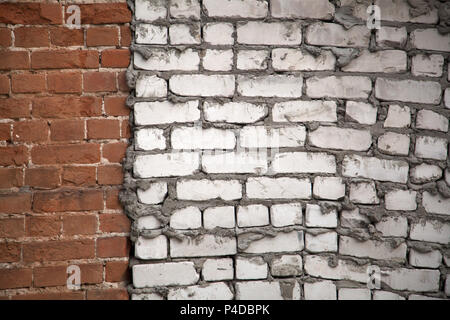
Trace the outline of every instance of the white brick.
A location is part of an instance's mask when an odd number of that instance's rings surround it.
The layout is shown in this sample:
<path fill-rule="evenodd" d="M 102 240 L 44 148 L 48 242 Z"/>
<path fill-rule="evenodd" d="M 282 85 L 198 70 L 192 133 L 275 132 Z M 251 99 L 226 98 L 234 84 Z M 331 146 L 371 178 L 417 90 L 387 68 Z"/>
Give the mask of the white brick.
<path fill-rule="evenodd" d="M 417 192 L 409 190 L 393 190 L 385 193 L 385 206 L 387 210 L 397 210 L 412 211 L 417 209 L 416 198 Z"/>
<path fill-rule="evenodd" d="M 335 232 L 327 232 L 325 233 L 321 233 L 316 235 L 309 233 L 305 233 L 305 247 L 308 251 L 313 253 L 322 252 L 337 252 L 338 248 L 337 233 Z"/>
<path fill-rule="evenodd" d="M 442 169 L 438 166 L 423 163 L 411 169 L 410 174 L 411 181 L 414 183 L 424 183 L 439 180 L 442 176 Z"/>
<path fill-rule="evenodd" d="M 323 97 L 352 99 L 357 98 L 368 98 L 369 95 L 372 89 L 372 82 L 368 77 L 356 76 L 338 76 L 318 77 L 314 76 L 306 80 L 307 91 L 307 95 L 312 98 L 325 98 Z"/>
<path fill-rule="evenodd" d="M 281 232 L 274 237 L 267 236 L 259 240 L 253 241 L 250 243 L 249 247 L 244 250 L 244 252 L 249 253 L 256 253 L 287 252 L 300 251 L 304 249 L 303 231 L 292 231 L 287 233 Z"/>
<path fill-rule="evenodd" d="M 249 205 L 247 206 L 239 206 L 237 213 L 237 222 L 239 227 L 244 227 L 263 226 L 269 224 L 269 212 L 267 207 L 262 205 Z"/>
<path fill-rule="evenodd" d="M 266 262 L 260 257 L 247 258 L 241 257 L 236 257 L 236 279 L 245 280 L 252 280 L 263 279 L 267 278 L 268 270 L 268 266 Z"/>
<path fill-rule="evenodd" d="M 262 126 L 247 126 L 240 130 L 240 146 L 248 148 L 270 148 L 303 146 L 306 139 L 306 127 L 299 125 L 295 126 L 277 128 Z"/>
<path fill-rule="evenodd" d="M 311 184 L 309 179 L 299 179 L 287 177 L 274 178 L 260 177 L 251 178 L 251 177 L 247 179 L 246 188 L 248 198 L 267 199 L 290 199 L 292 198 L 307 199 L 311 198 Z"/>
<path fill-rule="evenodd" d="M 242 123 L 253 123 L 258 121 L 267 116 L 268 110 L 266 105 L 260 104 L 253 104 L 245 102 L 230 102 L 222 104 L 217 103 L 208 101 L 205 101 L 203 105 L 204 115 L 206 120 L 212 122 Z"/>
<path fill-rule="evenodd" d="M 198 0 L 171 0 L 170 3 L 170 9 L 169 7 L 171 17 L 176 18 L 181 18 L 199 20 L 200 18 L 200 5 Z"/>
<path fill-rule="evenodd" d="M 313 191 L 314 196 L 322 199 L 337 200 L 343 198 L 345 195 L 345 185 L 340 177 L 318 177 L 320 176 L 314 178 Z"/>
<path fill-rule="evenodd" d="M 289 276 L 297 276 L 301 274 L 302 270 L 302 257 L 299 255 L 284 255 L 273 259 L 271 263 L 271 274 L 274 276 L 282 276 L 280 277 Z"/>
<path fill-rule="evenodd" d="M 421 129 L 435 130 L 445 132 L 449 131 L 448 130 L 449 121 L 447 117 L 438 113 L 434 112 L 430 110 L 423 109 L 418 111 L 416 119 L 416 128 Z"/>
<path fill-rule="evenodd" d="M 176 229 L 196 229 L 201 227 L 202 223 L 202 215 L 200 210 L 196 207 L 191 206 L 185 208 L 176 210 L 171 214 L 170 221 L 170 227 Z"/>
<path fill-rule="evenodd" d="M 397 247 L 392 247 L 391 243 L 382 241 L 372 240 L 361 241 L 348 237 L 344 236 L 340 236 L 339 245 L 339 253 L 345 255 L 349 255 L 359 257 L 366 257 L 374 259 L 392 260 L 399 261 L 404 261 L 406 258 L 407 246 L 404 242 Z"/>
<path fill-rule="evenodd" d="M 202 129 L 201 127 L 182 127 L 180 128 L 176 128 L 172 130 L 171 139 L 172 148 L 175 149 L 194 150 L 199 149 L 234 149 L 236 143 L 236 139 L 232 130 L 223 130 L 215 128 Z"/>
<path fill-rule="evenodd" d="M 154 182 L 149 185 L 147 189 L 143 189 L 139 188 L 137 190 L 137 194 L 139 201 L 140 202 L 146 204 L 156 204 L 161 203 L 164 199 L 167 193 L 167 183 L 165 182 Z"/>
<path fill-rule="evenodd" d="M 202 272 L 202 276 L 205 281 L 213 281 L 228 280 L 232 280 L 234 276 L 233 261 L 231 258 L 225 258 L 221 259 L 208 259 L 203 263 Z"/>
<path fill-rule="evenodd" d="M 409 255 L 409 263 L 413 266 L 417 267 L 434 268 L 438 268 L 440 265 L 442 260 L 442 256 L 440 252 L 438 250 L 434 250 L 429 252 L 421 252 L 414 249 L 411 249 Z"/>
<path fill-rule="evenodd" d="M 242 187 L 239 181 L 235 180 L 212 180 L 203 179 L 199 180 L 183 180 L 177 181 L 176 191 L 177 189 L 177 198 L 181 200 L 187 200 L 202 201 L 216 199 L 221 199 L 227 201 L 240 199 L 242 196 Z"/>
<path fill-rule="evenodd" d="M 398 155 L 408 155 L 410 143 L 410 139 L 409 135 L 392 132 L 387 132 L 380 136 L 379 136 L 377 145 L 379 149 L 385 153 L 389 154 Z"/>
<path fill-rule="evenodd" d="M 136 29 L 135 33 L 136 39 L 136 43 L 141 44 L 167 44 L 168 34 L 167 27 L 163 26 L 159 26 L 150 24 L 141 23 L 136 25 Z"/>
<path fill-rule="evenodd" d="M 387 116 L 384 122 L 384 127 L 402 128 L 409 127 L 411 122 L 411 115 L 410 108 L 407 106 L 391 105 L 389 107 Z"/>
<path fill-rule="evenodd" d="M 272 168 L 275 173 L 336 173 L 336 165 L 335 156 L 324 153 L 296 152 L 287 152 L 285 153 L 280 153 L 276 154 L 272 163 Z"/>
<path fill-rule="evenodd" d="M 252 21 L 242 24 L 237 25 L 237 42 L 241 44 L 266 45 L 298 45 L 302 43 L 301 25 L 298 23 L 287 22 L 283 23 L 277 22 L 267 22 Z"/>
<path fill-rule="evenodd" d="M 439 104 L 441 97 L 441 85 L 437 82 L 409 80 L 398 80 L 382 78 L 377 78 L 375 86 L 375 97 L 382 100 L 395 101 L 412 102 L 416 103 Z"/>
<path fill-rule="evenodd" d="M 154 238 L 147 238 L 139 237 L 135 244 L 135 257 L 139 259 L 151 260 L 156 259 L 163 259 L 167 257 L 167 239 L 165 235 L 161 235 Z"/>
<path fill-rule="evenodd" d="M 336 287 L 332 281 L 326 280 L 323 281 L 320 281 L 312 283 L 307 283 L 309 282 L 304 283 L 304 288 L 305 300 L 337 300 Z"/>
<path fill-rule="evenodd" d="M 448 298 L 450 295 L 450 275 L 448 275 L 446 276 L 445 289 L 445 293 L 447 296 Z"/>
<path fill-rule="evenodd" d="M 137 221 L 137 226 L 138 230 L 146 230 L 157 229 L 161 227 L 161 223 L 155 216 L 151 215 L 147 216 L 139 217 Z"/>
<path fill-rule="evenodd" d="M 198 281 L 199 277 L 192 262 L 178 262 L 174 263 L 141 264 L 133 266 L 133 285 L 137 288 L 176 285 L 187 285 L 196 283 Z"/>
<path fill-rule="evenodd" d="M 368 226 L 366 225 L 370 224 L 370 222 L 366 215 L 360 214 L 359 209 L 357 206 L 355 209 L 351 210 L 343 210 L 341 211 L 340 220 L 340 224 L 342 227 L 349 228 L 363 228 Z"/>
<path fill-rule="evenodd" d="M 422 295 L 412 294 L 408 296 L 408 300 L 443 300 L 445 299 L 433 297 Z"/>
<path fill-rule="evenodd" d="M 407 269 L 401 268 L 403 269 L 397 269 L 386 272 L 382 278 L 382 282 L 386 283 L 390 287 L 395 290 L 403 290 L 423 292 L 431 291 L 435 291 L 439 290 L 439 284 L 440 272 L 437 270 Z"/>
<path fill-rule="evenodd" d="M 302 207 L 301 203 L 289 203 L 287 204 L 276 204 L 271 206 L 270 213 L 271 222 L 274 227 L 281 227 L 295 225 L 302 225 Z"/>
<path fill-rule="evenodd" d="M 257 97 L 280 97 L 293 98 L 302 96 L 302 85 L 303 81 L 301 76 L 287 75 L 269 75 L 265 76 L 238 76 L 237 82 L 238 82 L 237 92 L 242 96 Z"/>
<path fill-rule="evenodd" d="M 337 227 L 337 211 L 334 209 L 326 213 L 322 213 L 322 210 L 320 206 L 315 204 L 306 204 L 305 218 L 306 226 L 309 227 L 314 227 L 333 228 Z"/>
<path fill-rule="evenodd" d="M 406 237 L 408 229 L 408 222 L 406 217 L 400 216 L 384 216 L 380 221 L 375 224 L 376 229 L 385 237 Z"/>
<path fill-rule="evenodd" d="M 338 260 L 335 267 L 330 266 L 329 262 L 329 258 L 325 256 L 307 255 L 305 258 L 305 272 L 311 276 L 318 277 L 327 279 L 338 280 L 348 280 L 366 283 L 367 279 L 367 274 L 366 270 L 368 265 L 359 265 L 353 262 L 345 260 Z"/>
<path fill-rule="evenodd" d="M 233 96 L 235 88 L 235 79 L 233 75 L 207 75 L 200 74 L 196 75 L 174 75 L 169 80 L 169 88 L 173 93 L 184 96 L 201 96 L 205 97 L 214 96 Z"/>
<path fill-rule="evenodd" d="M 439 160 L 445 160 L 447 157 L 447 146 L 448 142 L 447 139 L 443 138 L 427 136 L 417 136 L 416 138 L 415 151 L 415 155 L 420 158 L 434 159 Z"/>
<path fill-rule="evenodd" d="M 205 209 L 203 214 L 204 226 L 207 229 L 212 229 L 217 227 L 226 228 L 235 228 L 235 210 L 233 206 L 223 206 L 221 207 L 212 207 Z"/>
<path fill-rule="evenodd" d="M 203 154 L 202 159 L 202 170 L 208 173 L 253 173 L 262 174 L 267 171 L 267 153 L 258 152 L 233 152 L 209 154 Z"/>
<path fill-rule="evenodd" d="M 267 69 L 267 62 L 269 59 L 269 52 L 262 50 L 239 50 L 237 56 L 237 69 L 242 70 L 263 70 Z"/>
<path fill-rule="evenodd" d="M 329 122 L 337 122 L 336 106 L 336 102 L 332 101 L 324 101 L 320 100 L 312 101 L 299 101 L 291 101 L 276 103 L 273 108 L 272 113 L 274 121 L 279 122 L 308 122 L 312 121 Z"/>
<path fill-rule="evenodd" d="M 135 0 L 135 16 L 136 20 L 147 21 L 151 21 L 166 18 L 167 12 L 165 1 L 155 1 L 139 0 Z"/>
<path fill-rule="evenodd" d="M 252 0 L 229 0 L 224 4 L 215 0 L 204 0 L 203 5 L 209 17 L 229 17 L 252 18 L 263 18 L 267 16 L 268 10 L 268 1 Z"/>
<path fill-rule="evenodd" d="M 450 215 L 450 198 L 445 198 L 438 193 L 438 194 L 434 195 L 428 192 L 424 192 L 423 194 L 422 203 L 423 206 L 428 213 L 441 214 L 446 215 Z"/>
<path fill-rule="evenodd" d="M 234 44 L 234 40 L 233 36 L 234 28 L 231 23 L 209 23 L 204 26 L 203 33 L 203 40 L 208 43 L 212 45 L 230 45 Z"/>
<path fill-rule="evenodd" d="M 193 286 L 182 288 L 170 288 L 167 296 L 168 300 L 229 300 L 233 299 L 233 294 L 230 289 L 224 282 L 220 282 L 218 283 L 214 283 L 203 285 Z"/>
<path fill-rule="evenodd" d="M 405 298 L 397 294 L 391 292 L 385 291 L 375 290 L 377 291 L 373 291 L 373 300 L 406 300 Z"/>
<path fill-rule="evenodd" d="M 142 57 L 140 53 L 134 51 L 134 64 L 137 69 L 140 69 L 156 71 L 169 71 L 174 70 L 191 71 L 198 70 L 200 62 L 199 52 L 189 48 L 182 51 L 173 49 L 167 49 L 151 48 L 151 55 L 149 59 Z"/>
<path fill-rule="evenodd" d="M 368 103 L 351 101 L 346 101 L 346 116 L 352 119 L 361 124 L 372 125 L 376 123 L 377 117 L 377 108 Z"/>
<path fill-rule="evenodd" d="M 181 24 L 171 24 L 169 28 L 169 32 L 170 42 L 172 45 L 189 44 L 200 44 L 201 41 L 200 24 L 193 24 L 189 25 Z"/>
<path fill-rule="evenodd" d="M 209 234 L 205 234 L 194 239 L 185 238 L 181 241 L 173 238 L 170 239 L 170 255 L 172 258 L 179 257 L 198 257 L 219 256 L 232 255 L 237 253 L 236 238 L 218 236 Z"/>
<path fill-rule="evenodd" d="M 445 89 L 444 98 L 444 103 L 446 108 L 450 109 L 450 88 L 446 88 L 448 89 Z"/>
<path fill-rule="evenodd" d="M 338 300 L 371 300 L 371 293 L 369 289 L 361 288 L 340 288 L 338 292 Z"/>
<path fill-rule="evenodd" d="M 376 0 L 375 5 L 379 6 L 381 10 L 380 14 L 383 21 L 404 22 L 423 23 L 434 24 L 438 22 L 438 17 L 437 10 L 434 8 L 427 12 L 419 15 L 414 15 L 412 12 L 412 6 L 408 4 L 408 0 Z"/>
<path fill-rule="evenodd" d="M 131 296 L 131 300 L 164 300 L 162 296 L 156 293 L 147 293 L 145 294 L 132 294 Z"/>
<path fill-rule="evenodd" d="M 328 126 L 320 126 L 319 128 L 309 133 L 308 139 L 310 144 L 317 147 L 327 149 L 350 150 L 361 151 L 365 151 L 369 149 L 372 143 L 372 138 L 369 130 L 361 130 Z"/>
<path fill-rule="evenodd" d="M 353 155 L 349 156 L 345 156 L 343 162 L 342 175 L 348 177 L 361 177 L 383 181 L 387 181 L 403 183 L 407 183 L 409 167 L 407 163 L 403 161 L 394 160 L 380 159 L 373 157 L 364 157 L 357 155 Z"/>
<path fill-rule="evenodd" d="M 364 50 L 361 55 L 350 61 L 351 62 L 341 69 L 346 72 L 360 72 L 383 73 L 397 73 L 404 72 L 407 68 L 407 57 L 406 52 L 398 50 L 385 50 L 373 52 L 367 51 L 369 50 Z"/>
<path fill-rule="evenodd" d="M 297 282 L 292 283 L 286 283 L 285 290 L 282 291 L 283 283 L 274 281 L 273 282 L 261 281 L 249 281 L 245 282 L 236 282 L 236 299 L 239 300 L 300 300 L 301 289 Z"/>
<path fill-rule="evenodd" d="M 163 177 L 176 176 L 190 175 L 199 169 L 200 159 L 199 154 L 194 152 L 178 152 L 176 153 L 157 154 L 149 155 L 138 155 L 134 163 L 133 170 L 134 176 L 138 178 Z"/>
<path fill-rule="evenodd" d="M 162 129 L 148 128 L 137 130 L 135 132 L 135 150 L 153 150 L 157 149 L 162 150 L 166 149 L 166 140 L 164 136 L 164 132 Z"/>
<path fill-rule="evenodd" d="M 231 71 L 233 64 L 233 50 L 221 50 L 207 49 L 203 57 L 203 66 L 205 70 L 218 71 Z"/>
<path fill-rule="evenodd" d="M 417 54 L 412 58 L 412 62 L 411 73 L 415 76 L 441 77 L 443 72 L 444 58 L 442 55 L 438 55 L 434 54 L 430 55 L 421 54 Z"/>
<path fill-rule="evenodd" d="M 306 52 L 299 49 L 285 48 L 278 48 L 272 50 L 272 65 L 274 70 L 291 71 L 299 70 L 304 71 L 311 71 L 334 70 L 335 66 L 336 60 L 334 56 L 331 52 L 327 50 L 321 51 L 320 55 L 316 57 Z"/>
<path fill-rule="evenodd" d="M 379 202 L 375 185 L 376 184 L 372 181 L 369 182 L 363 181 L 361 182 L 351 183 L 350 188 L 350 193 L 349 197 L 351 202 L 361 204 L 378 204 Z"/>
<path fill-rule="evenodd" d="M 424 222 L 420 221 L 411 225 L 410 236 L 411 239 L 415 240 L 448 244 L 450 243 L 450 224 L 446 224 L 441 222 L 437 220 L 429 220 Z"/>
<path fill-rule="evenodd" d="M 405 27 L 389 27 L 381 26 L 381 28 L 377 30 L 376 35 L 376 41 L 378 46 L 383 47 L 402 47 L 405 45 L 407 38 L 407 31 Z"/>
<path fill-rule="evenodd" d="M 437 29 L 417 29 L 412 31 L 410 35 L 410 43 L 413 48 L 438 51 L 449 52 L 450 50 L 450 34 L 443 35 L 439 33 Z"/>
<path fill-rule="evenodd" d="M 348 30 L 339 24 L 318 22 L 308 25 L 306 32 L 306 43 L 313 45 L 345 47 L 368 47 L 370 38 L 370 30 L 364 26 L 354 26 Z"/>
<path fill-rule="evenodd" d="M 327 0 L 271 0 L 271 12 L 273 17 L 280 18 L 299 18 L 322 19 L 327 20 L 331 19 L 334 15 L 335 9 L 333 5 Z"/>
<path fill-rule="evenodd" d="M 161 124 L 174 123 L 193 122 L 200 119 L 200 111 L 198 108 L 198 101 L 190 101 L 183 103 L 174 103 L 167 101 L 162 102 L 139 102 L 134 105 L 135 125 L 148 125 Z"/>
<path fill-rule="evenodd" d="M 447 169 L 445 171 L 445 181 L 449 187 L 450 185 L 450 169 L 448 166 Z"/>

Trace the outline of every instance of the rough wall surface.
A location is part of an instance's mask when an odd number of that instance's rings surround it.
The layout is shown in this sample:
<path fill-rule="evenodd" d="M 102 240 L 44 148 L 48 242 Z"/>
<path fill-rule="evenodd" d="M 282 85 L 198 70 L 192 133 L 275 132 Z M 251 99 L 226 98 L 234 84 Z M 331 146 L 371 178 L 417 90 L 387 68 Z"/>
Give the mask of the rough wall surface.
<path fill-rule="evenodd" d="M 130 28 L 131 15 L 126 3 L 92 4 L 81 5 L 81 28 L 69 29 L 65 23 L 72 12 L 68 12 L 68 5 L 82 1 L 64 2 L 64 6 L 55 1 L 26 3 L 0 1 L 0 12 L 0 299 L 127 299 L 129 240 L 129 221 L 118 202 L 118 193 L 123 180 L 121 162 L 127 146 L 129 109 L 124 105 L 128 90 L 125 79 L 125 70 L 129 64 Z M 73 272 L 72 266 L 80 267 L 81 287 L 74 291 L 67 287 L 68 271 Z"/>
<path fill-rule="evenodd" d="M 448 119 L 450 114 L 448 4 L 444 1 L 374 0 L 381 10 L 381 30 L 366 27 L 368 1 L 286 0 L 137 0 L 128 2 L 134 12 L 132 56 L 127 78 L 132 94 L 127 101 L 132 110 L 132 136 L 125 166 L 125 191 L 120 194 L 126 213 L 133 219 L 131 238 L 134 244 L 134 256 L 131 261 L 133 280 L 130 290 L 134 299 L 429 299 L 450 297 L 450 188 Z M 381 278 L 381 285 L 367 286 L 368 273 L 372 268 Z"/>

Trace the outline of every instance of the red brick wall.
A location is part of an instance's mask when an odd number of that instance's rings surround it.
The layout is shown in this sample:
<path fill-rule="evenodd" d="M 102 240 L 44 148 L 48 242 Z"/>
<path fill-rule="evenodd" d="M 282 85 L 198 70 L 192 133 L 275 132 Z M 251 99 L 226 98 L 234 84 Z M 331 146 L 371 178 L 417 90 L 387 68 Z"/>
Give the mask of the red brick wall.
<path fill-rule="evenodd" d="M 129 240 L 129 221 L 119 205 L 118 194 L 123 177 L 121 163 L 127 144 L 129 134 L 128 119 L 129 112 L 124 103 L 128 91 L 124 72 L 129 63 L 130 21 L 131 15 L 125 3 L 90 4 L 80 5 L 82 29 L 68 29 L 63 23 L 68 5 L 57 4 L 19 3 L 0 3 L 0 299 L 127 299 Z M 81 290 L 69 290 L 66 285 L 68 265 L 78 265 L 81 270 Z"/>

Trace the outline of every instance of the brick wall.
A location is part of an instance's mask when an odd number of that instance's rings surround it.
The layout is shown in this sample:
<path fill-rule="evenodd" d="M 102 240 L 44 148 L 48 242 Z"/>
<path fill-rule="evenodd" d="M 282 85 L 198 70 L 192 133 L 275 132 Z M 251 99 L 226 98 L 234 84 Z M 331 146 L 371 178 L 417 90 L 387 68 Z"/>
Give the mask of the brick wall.
<path fill-rule="evenodd" d="M 423 299 L 448 298 L 450 294 L 450 177 L 448 154 L 448 123 L 450 112 L 449 70 L 450 36 L 446 18 L 450 10 L 448 2 L 393 0 L 372 1 L 381 9 L 381 29 L 369 29 L 366 24 L 369 1 L 270 0 L 135 0 L 132 67 L 127 76 L 134 95 L 128 101 L 133 110 L 132 144 L 127 155 L 124 191 L 120 196 L 125 209 L 133 221 L 131 236 L 134 246 L 132 298 L 137 299 L 265 299 Z M 367 284 L 369 267 L 373 267 L 382 283 L 374 289 Z"/>
<path fill-rule="evenodd" d="M 129 63 L 130 27 L 131 14 L 126 3 L 80 4 L 82 27 L 70 29 L 64 23 L 72 13 L 66 11 L 70 3 L 22 3 L 0 3 L 0 257 L 0 299 L 127 299 L 129 240 L 129 220 L 123 213 L 118 200 L 118 192 L 123 179 L 121 161 L 124 155 L 129 135 L 128 110 L 124 103 L 128 92 L 124 71 Z M 69 265 L 78 265 L 81 271 L 81 290 L 70 290 L 66 287 L 67 269 Z"/>

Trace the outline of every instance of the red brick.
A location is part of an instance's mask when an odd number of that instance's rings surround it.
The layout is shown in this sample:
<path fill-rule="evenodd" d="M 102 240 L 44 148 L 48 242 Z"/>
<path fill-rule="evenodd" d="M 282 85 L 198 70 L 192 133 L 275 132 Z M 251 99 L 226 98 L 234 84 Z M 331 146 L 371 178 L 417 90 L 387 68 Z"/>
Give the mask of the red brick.
<path fill-rule="evenodd" d="M 87 46 L 115 46 L 119 44 L 119 31 L 117 27 L 92 27 L 87 29 L 86 36 L 86 42 Z"/>
<path fill-rule="evenodd" d="M 15 218 L 8 218 L 0 219 L 0 238 L 18 238 L 24 236 L 24 218 L 22 217 L 19 217 Z"/>
<path fill-rule="evenodd" d="M 0 23 L 13 24 L 62 24 L 62 7 L 60 4 L 44 3 L 5 3 L 0 5 Z"/>
<path fill-rule="evenodd" d="M 77 259 L 85 259 L 94 258 L 95 254 L 95 245 L 94 240 L 72 240 L 70 241 L 49 241 L 26 243 L 23 244 L 23 258 L 25 262 L 61 261 Z"/>
<path fill-rule="evenodd" d="M 126 289 L 92 289 L 87 291 L 87 300 L 128 300 L 129 298 L 128 293 Z"/>
<path fill-rule="evenodd" d="M 66 235 L 91 235 L 96 233 L 97 227 L 97 219 L 95 215 L 81 214 L 83 215 L 65 215 L 63 218 L 63 229 L 64 229 L 63 233 Z"/>
<path fill-rule="evenodd" d="M 0 166 L 5 166 L 14 165 L 19 166 L 27 163 L 28 161 L 28 151 L 26 147 L 24 146 L 8 146 L 6 147 L 0 147 Z"/>
<path fill-rule="evenodd" d="M 10 269 L 0 269 L 0 289 L 6 289 L 19 288 L 30 287 L 32 283 L 32 269 L 28 268 L 12 268 Z"/>
<path fill-rule="evenodd" d="M 53 216 L 35 216 L 27 217 L 25 221 L 26 228 L 26 232 L 27 236 L 36 237 L 45 237 L 56 236 L 61 233 L 61 229 L 62 223 L 60 217 L 52 215 Z"/>
<path fill-rule="evenodd" d="M 62 180 L 64 185 L 75 186 L 91 186 L 96 184 L 96 167 L 89 167 L 77 166 L 75 167 L 64 167 L 63 169 Z"/>
<path fill-rule="evenodd" d="M 35 47 L 49 47 L 50 43 L 49 42 L 48 28 L 44 27 L 19 27 L 14 30 L 15 40 L 15 46 L 18 47 L 34 48 Z"/>
<path fill-rule="evenodd" d="M 118 196 L 119 194 L 119 190 L 115 189 L 109 189 L 105 191 L 106 195 L 106 208 L 111 209 L 122 209 Z"/>
<path fill-rule="evenodd" d="M 129 26 L 122 26 L 120 27 L 121 37 L 121 46 L 124 47 L 129 47 L 131 44 L 131 31 Z"/>
<path fill-rule="evenodd" d="M 44 97 L 40 98 L 33 99 L 33 116 L 44 118 L 58 118 L 60 119 L 78 117 L 88 117 L 101 115 L 102 112 L 101 107 L 101 98 L 95 97 Z M 1 102 L 0 104 L 0 115 L 1 113 Z"/>
<path fill-rule="evenodd" d="M 30 67 L 29 55 L 28 52 L 24 51 L 8 51 L 2 50 L 0 53 L 1 58 L 0 61 L 0 70 L 18 70 L 29 69 Z"/>
<path fill-rule="evenodd" d="M 11 33 L 10 29 L 2 27 L 1 29 L 0 27 L 0 47 L 8 47 L 12 44 L 12 40 Z"/>
<path fill-rule="evenodd" d="M 11 141 L 11 124 L 7 123 L 0 123 L 0 141 Z"/>
<path fill-rule="evenodd" d="M 100 220 L 100 230 L 103 232 L 129 232 L 131 224 L 129 218 L 124 214 L 102 214 L 99 216 Z"/>
<path fill-rule="evenodd" d="M 11 85 L 13 93 L 35 93 L 44 92 L 46 89 L 45 78 L 45 74 L 13 74 L 11 77 Z"/>
<path fill-rule="evenodd" d="M 81 11 L 81 20 L 82 24 L 105 24 L 122 23 L 126 23 L 131 21 L 131 13 L 126 3 L 106 3 L 102 4 L 88 4 L 80 5 Z"/>
<path fill-rule="evenodd" d="M 100 149 L 98 144 L 77 144 L 75 145 L 46 145 L 33 147 L 31 153 L 31 157 L 34 164 L 79 164 L 96 163 L 100 161 Z"/>
<path fill-rule="evenodd" d="M 50 29 L 50 40 L 53 45 L 66 47 L 69 46 L 84 46 L 84 33 L 83 29 L 72 29 L 64 27 L 55 27 Z"/>
<path fill-rule="evenodd" d="M 78 141 L 84 139 L 84 120 L 56 120 L 51 122 L 50 128 L 51 132 L 51 140 L 56 141 Z"/>
<path fill-rule="evenodd" d="M 128 237 L 111 237 L 109 238 L 101 238 L 97 239 L 97 257 L 104 257 L 102 258 L 111 257 L 128 257 L 129 255 L 130 245 Z"/>
<path fill-rule="evenodd" d="M 83 74 L 84 92 L 113 92 L 117 91 L 116 84 L 116 80 L 115 73 L 109 72 L 88 72 Z"/>
<path fill-rule="evenodd" d="M 124 97 L 108 96 L 104 98 L 104 102 L 106 114 L 112 116 L 129 116 L 130 112 L 130 109 L 126 106 L 125 101 L 126 103 L 126 97 Z"/>
<path fill-rule="evenodd" d="M 130 277 L 129 266 L 129 262 L 127 261 L 108 261 L 105 268 L 106 280 L 108 282 L 116 282 L 129 281 Z"/>
<path fill-rule="evenodd" d="M 32 52 L 31 61 L 31 65 L 33 69 L 67 69 L 90 68 L 98 68 L 99 64 L 99 55 L 97 51 L 93 50 L 55 50 L 51 51 L 47 50 L 37 51 Z"/>
<path fill-rule="evenodd" d="M 35 212 L 51 212 L 74 211 L 78 211 L 99 210 L 103 209 L 103 194 L 101 190 L 91 190 L 69 189 L 65 190 L 42 192 L 38 192 L 34 194 L 33 208 Z"/>
<path fill-rule="evenodd" d="M 118 185 L 123 183 L 123 173 L 122 166 L 111 165 L 109 166 L 99 166 L 98 169 L 97 174 L 98 184 L 101 185 Z"/>
<path fill-rule="evenodd" d="M 0 94 L 8 94 L 10 91 L 10 83 L 8 75 L 0 74 Z"/>
<path fill-rule="evenodd" d="M 44 188 L 54 188 L 60 186 L 59 169 L 55 167 L 44 167 L 40 168 L 27 168 L 25 171 L 25 185 L 33 187 Z"/>
<path fill-rule="evenodd" d="M 33 269 L 34 275 L 33 280 L 34 287 L 42 287 L 59 286 L 67 284 L 67 266 L 49 266 L 47 267 L 37 267 Z"/>
<path fill-rule="evenodd" d="M 18 142 L 44 142 L 48 140 L 48 136 L 49 130 L 47 122 L 42 120 L 34 120 L 30 121 L 24 121 L 16 122 L 13 127 L 13 141 Z"/>
<path fill-rule="evenodd" d="M 88 139 L 116 139 L 120 138 L 120 124 L 119 120 L 99 119 L 92 120 L 87 120 L 87 135 Z"/>
<path fill-rule="evenodd" d="M 118 87 L 121 92 L 129 92 L 130 90 L 130 89 L 127 84 L 126 77 L 126 72 L 125 71 L 117 73 Z"/>
<path fill-rule="evenodd" d="M 125 156 L 126 150 L 128 146 L 128 144 L 123 142 L 117 142 L 119 143 L 114 143 L 104 144 L 103 147 L 103 157 L 107 159 L 110 162 L 116 163 L 120 163 L 123 159 Z"/>
<path fill-rule="evenodd" d="M 20 261 L 21 249 L 21 245 L 20 243 L 4 242 L 5 243 L 0 243 L 0 263 L 7 263 Z"/>
<path fill-rule="evenodd" d="M 78 292 L 69 291 L 71 292 L 59 292 L 61 291 L 53 292 L 43 292 L 41 291 L 37 293 L 28 293 L 24 294 L 20 293 L 11 297 L 14 300 L 83 300 L 84 298 L 84 292 L 76 291 Z"/>
<path fill-rule="evenodd" d="M 54 93 L 82 93 L 82 77 L 80 72 L 65 72 L 63 73 L 59 71 L 57 72 L 52 72 L 48 74 L 47 78 L 48 84 L 48 88 L 49 92 Z"/>
<path fill-rule="evenodd" d="M 24 213 L 30 211 L 31 207 L 31 193 L 9 193 L 7 194 L 0 194 L 0 213 Z"/>
<path fill-rule="evenodd" d="M 0 168 L 0 188 L 8 188 L 19 187 L 23 185 L 23 174 L 22 169 L 16 168 Z"/>
<path fill-rule="evenodd" d="M 0 118 L 12 118 L 10 119 L 26 118 L 30 117 L 30 105 L 31 101 L 29 99 L 13 98 L 7 98 L 5 99 L 0 99 Z"/>
<path fill-rule="evenodd" d="M 127 138 L 127 139 L 131 138 L 131 129 L 130 124 L 128 119 L 121 121 L 121 137 L 123 138 Z"/>
<path fill-rule="evenodd" d="M 83 265 L 79 265 L 81 273 L 81 283 L 84 284 L 95 284 L 102 283 L 103 281 L 103 265 L 101 264 L 81 264 Z"/>
<path fill-rule="evenodd" d="M 121 68 L 127 68 L 130 63 L 130 53 L 128 49 L 110 49 L 108 50 L 103 50 L 101 55 L 102 67 Z"/>

